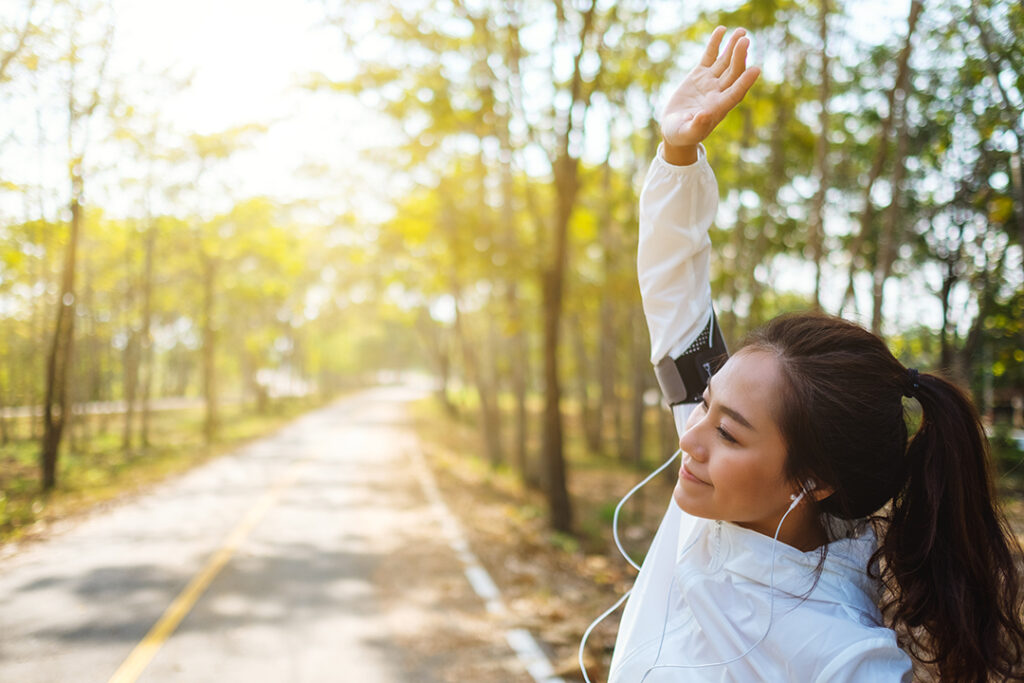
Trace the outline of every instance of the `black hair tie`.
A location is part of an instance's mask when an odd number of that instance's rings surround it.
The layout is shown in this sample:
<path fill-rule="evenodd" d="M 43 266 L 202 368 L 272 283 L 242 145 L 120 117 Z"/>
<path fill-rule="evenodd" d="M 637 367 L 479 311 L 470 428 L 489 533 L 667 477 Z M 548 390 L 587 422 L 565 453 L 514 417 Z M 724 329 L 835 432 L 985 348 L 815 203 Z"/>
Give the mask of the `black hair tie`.
<path fill-rule="evenodd" d="M 919 371 L 915 368 L 908 369 L 908 374 L 910 386 L 904 393 L 905 396 L 910 398 L 915 397 L 920 386 L 919 379 Z"/>

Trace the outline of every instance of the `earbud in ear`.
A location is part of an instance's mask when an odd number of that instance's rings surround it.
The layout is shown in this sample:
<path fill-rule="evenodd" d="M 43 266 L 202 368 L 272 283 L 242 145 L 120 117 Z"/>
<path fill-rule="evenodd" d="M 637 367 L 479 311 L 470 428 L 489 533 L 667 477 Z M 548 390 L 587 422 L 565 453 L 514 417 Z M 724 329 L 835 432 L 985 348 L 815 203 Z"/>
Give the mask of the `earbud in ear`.
<path fill-rule="evenodd" d="M 790 499 L 794 505 L 808 493 L 818 487 L 817 484 L 813 479 L 807 479 L 802 482 L 800 492 L 798 493 L 791 494 Z"/>

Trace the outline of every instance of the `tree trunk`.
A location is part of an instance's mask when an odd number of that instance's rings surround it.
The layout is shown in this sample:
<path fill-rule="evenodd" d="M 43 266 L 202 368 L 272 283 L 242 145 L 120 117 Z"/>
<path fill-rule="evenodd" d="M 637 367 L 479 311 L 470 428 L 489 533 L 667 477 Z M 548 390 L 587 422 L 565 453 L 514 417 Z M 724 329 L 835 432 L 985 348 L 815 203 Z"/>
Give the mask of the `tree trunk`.
<path fill-rule="evenodd" d="M 147 218 L 149 223 L 146 233 L 142 291 L 143 299 L 143 309 L 141 333 L 141 347 L 140 360 L 143 370 L 141 384 L 141 406 L 140 445 L 144 448 L 149 447 L 149 429 L 151 409 L 150 402 L 152 395 L 152 380 L 155 372 L 153 346 L 151 329 L 152 317 L 153 262 L 155 246 L 156 231 L 151 218 Z"/>
<path fill-rule="evenodd" d="M 635 322 L 632 328 L 632 390 L 631 412 L 632 430 L 631 453 L 633 464 L 639 469 L 643 462 L 644 457 L 645 429 L 645 415 L 644 394 L 648 385 L 648 379 L 652 371 L 649 362 L 649 346 L 642 322 L 644 317 L 636 308 Z"/>
<path fill-rule="evenodd" d="M 132 449 L 133 424 L 135 420 L 135 406 L 136 406 L 139 370 L 139 341 L 137 332 L 131 332 L 123 354 L 124 376 L 124 403 L 125 407 L 122 436 L 122 449 L 127 452 Z"/>
<path fill-rule="evenodd" d="M 955 356 L 956 362 L 953 377 L 965 386 L 970 386 L 970 379 L 974 376 L 973 369 L 981 356 L 986 350 L 985 344 L 985 324 L 991 310 L 997 291 L 1005 280 L 1005 265 L 1009 250 L 1004 247 L 999 253 L 995 266 L 990 265 L 991 254 L 986 254 L 984 272 L 989 275 L 983 279 L 981 290 L 977 298 L 978 310 L 962 346 Z M 991 367 L 991 360 L 985 362 L 987 367 Z"/>
<path fill-rule="evenodd" d="M 126 289 L 124 307 L 125 314 L 124 325 L 128 332 L 128 338 L 123 352 L 122 361 L 125 411 L 123 416 L 122 449 L 127 452 L 131 451 L 136 398 L 139 376 L 139 333 L 135 326 L 134 316 L 136 285 L 136 278 L 132 275 L 131 242 L 129 239 L 125 254 L 127 280 L 131 283 Z"/>
<path fill-rule="evenodd" d="M 942 315 L 940 330 L 940 369 L 944 372 L 948 372 L 952 369 L 953 357 L 953 345 L 951 340 L 950 309 L 951 304 L 950 299 L 951 291 L 957 280 L 952 264 L 945 263 L 946 270 L 944 274 L 940 296 Z"/>
<path fill-rule="evenodd" d="M 43 304 L 44 300 L 41 296 L 38 302 L 33 306 L 31 326 L 32 332 L 31 339 L 41 347 L 45 344 L 44 340 L 48 333 L 46 320 L 47 313 Z M 37 417 L 34 412 L 29 418 L 29 431 L 31 440 L 38 440 L 42 443 L 43 435 L 42 427 L 44 420 Z M 38 393 L 38 383 L 34 381 L 28 381 L 27 404 L 34 407 L 46 402 L 40 400 Z M 46 376 L 48 369 L 49 357 L 33 354 L 32 359 L 33 370 L 37 372 L 42 376 Z M 47 243 L 48 232 L 44 231 L 41 220 L 36 229 L 34 243 L 42 245 L 44 253 L 50 253 L 50 247 Z M 38 269 L 34 275 L 37 282 L 42 282 L 48 286 L 50 282 L 50 274 L 44 263 L 44 259 L 37 259 Z"/>
<path fill-rule="evenodd" d="M 745 281 L 748 286 L 754 281 L 753 264 L 748 264 L 745 257 L 753 250 L 748 247 L 747 229 L 750 212 L 742 203 L 738 208 L 731 235 L 733 254 L 731 265 L 732 273 L 726 280 L 723 294 L 728 302 L 720 318 L 723 336 L 728 339 L 740 337 L 740 322 L 737 310 L 739 302 L 744 293 L 741 284 Z M 743 122 L 743 131 L 740 144 L 741 148 L 749 148 L 755 138 L 750 108 L 742 108 L 740 112 Z"/>
<path fill-rule="evenodd" d="M 591 449 L 598 452 L 604 452 L 604 427 L 607 423 L 610 411 L 614 406 L 615 363 L 614 358 L 615 310 L 613 294 L 614 290 L 617 251 L 613 232 L 613 216 L 615 201 L 612 191 L 612 170 L 610 160 L 612 147 L 610 142 L 608 152 L 602 166 L 602 194 L 605 200 L 598 227 L 602 254 L 603 276 L 602 293 L 599 310 L 598 375 L 599 394 L 598 398 L 596 439 Z M 608 127 L 609 140 L 612 139 L 612 119 Z"/>
<path fill-rule="evenodd" d="M 204 441 L 208 446 L 216 439 L 219 425 L 218 396 L 216 370 L 216 353 L 218 340 L 217 325 L 214 318 L 217 274 L 217 261 L 212 257 L 203 253 L 202 258 L 202 323 L 201 327 L 203 388 L 205 405 L 205 416 L 203 430 Z"/>
<path fill-rule="evenodd" d="M 495 393 L 483 375 L 479 358 L 467 331 L 460 303 L 461 287 L 453 274 L 451 288 L 455 303 L 454 331 L 461 349 L 463 360 L 468 381 L 472 383 L 477 393 L 480 405 L 481 429 L 485 456 L 490 466 L 495 467 L 503 462 L 503 456 L 499 434 L 498 415 Z"/>
<path fill-rule="evenodd" d="M 906 101 L 910 94 L 905 88 L 898 100 L 898 130 L 893 172 L 891 180 L 891 202 L 887 208 L 884 223 L 878 244 L 878 252 L 872 279 L 872 289 L 873 301 L 871 329 L 875 335 L 882 336 L 882 329 L 884 285 L 891 273 L 900 237 L 903 214 L 902 193 L 906 169 L 905 164 L 909 143 L 909 124 L 906 117 Z"/>
<path fill-rule="evenodd" d="M 449 394 L 451 375 L 451 345 L 445 338 L 445 331 L 442 325 L 432 319 L 426 309 L 421 309 L 417 317 L 416 324 L 420 337 L 437 374 L 438 378 L 438 385 L 435 393 L 446 414 L 452 417 L 456 416 L 457 412 Z"/>
<path fill-rule="evenodd" d="M 502 435 L 503 429 L 501 405 L 500 374 L 498 357 L 502 354 L 502 347 L 499 341 L 496 316 L 486 316 L 488 342 L 485 348 L 488 360 L 486 370 L 484 375 L 485 387 L 489 395 L 491 414 L 489 418 L 489 449 L 493 449 L 495 465 L 503 464 L 505 460 L 504 448 Z"/>
<path fill-rule="evenodd" d="M 511 349 L 510 375 L 515 407 L 513 431 L 513 460 L 521 481 L 527 488 L 539 488 L 537 473 L 530 467 L 527 455 L 528 416 L 527 409 L 527 383 L 530 365 L 528 340 L 518 294 L 518 285 L 514 275 L 507 278 L 505 293 L 511 331 L 510 345 Z M 517 233 L 516 220 L 517 206 L 512 161 L 515 151 L 510 133 L 510 123 L 517 96 L 522 96 L 519 69 L 521 54 L 519 39 L 519 15 L 512 10 L 505 46 L 505 60 L 510 69 L 508 87 L 511 99 L 506 103 L 495 129 L 501 151 L 507 161 L 501 164 L 502 219 L 501 246 L 509 254 L 518 254 L 523 248 Z"/>
<path fill-rule="evenodd" d="M 611 401 L 612 413 L 613 439 L 619 460 L 629 461 L 628 446 L 626 442 L 626 436 L 624 418 L 624 413 L 627 408 L 626 404 L 628 400 L 618 382 L 614 386 Z M 615 353 L 615 365 L 618 370 L 615 375 L 622 378 L 621 384 L 625 386 L 628 371 L 623 371 L 623 364 L 628 364 L 630 359 L 626 353 Z M 620 340 L 627 340 L 624 336 L 628 331 L 617 334 Z M 633 320 L 632 314 L 625 316 L 627 320 Z"/>
<path fill-rule="evenodd" d="M 579 36 L 579 48 L 575 56 L 570 96 L 552 165 L 554 176 L 555 204 L 553 231 L 553 246 L 549 259 L 542 272 L 543 312 L 544 404 L 542 456 L 551 527 L 556 531 L 570 532 L 572 525 L 572 510 L 567 488 L 563 444 L 558 352 L 565 275 L 568 261 L 568 226 L 575 206 L 578 189 L 579 163 L 570 150 L 576 104 L 587 104 L 582 94 L 583 77 L 580 65 L 593 24 L 597 0 L 592 0 L 583 14 L 583 21 Z"/>
<path fill-rule="evenodd" d="M 544 392 L 542 457 L 543 467 L 543 481 L 548 500 L 551 527 L 557 531 L 570 532 L 572 524 L 572 510 L 568 494 L 564 459 L 558 353 L 563 290 L 567 259 L 568 226 L 575 200 L 578 167 L 577 161 L 568 155 L 566 139 L 566 153 L 555 162 L 556 203 L 553 258 L 543 273 L 542 283 L 543 297 L 543 363 Z"/>
<path fill-rule="evenodd" d="M 527 408 L 527 381 L 529 374 L 529 356 L 527 340 L 516 284 L 512 281 L 506 291 L 507 293 L 511 324 L 513 328 L 512 340 L 513 356 L 511 365 L 512 379 L 512 387 L 515 399 L 514 450 L 515 463 L 521 479 L 525 486 L 532 488 L 539 488 L 540 483 L 527 458 L 528 413 Z"/>
<path fill-rule="evenodd" d="M 67 380 L 73 357 L 75 302 L 74 286 L 76 262 L 76 253 L 82 222 L 82 210 L 80 199 L 83 193 L 83 183 L 79 164 L 72 164 L 71 186 L 72 190 L 70 231 L 61 280 L 60 298 L 57 304 L 56 322 L 47 360 L 46 383 L 43 417 L 43 436 L 40 455 L 42 488 L 45 493 L 55 488 L 60 442 L 69 412 Z"/>
<path fill-rule="evenodd" d="M 574 367 L 575 371 L 574 376 L 580 410 L 581 430 L 587 449 L 593 452 L 598 450 L 600 444 L 599 432 L 600 434 L 599 414 L 591 399 L 589 375 L 593 366 L 589 358 L 583 333 L 584 324 L 579 315 L 573 315 L 569 327 L 569 335 L 575 357 Z"/>
<path fill-rule="evenodd" d="M 11 383 L 6 380 L 0 379 L 0 446 L 6 446 L 10 441 L 7 413 L 7 407 L 10 402 L 11 390 Z M 8 363 L 8 367 L 11 367 L 9 362 L 6 357 L 4 360 Z M 8 344 L 6 348 L 10 349 L 12 345 Z"/>
<path fill-rule="evenodd" d="M 959 280 L 958 271 L 964 226 L 964 222 L 957 222 L 958 232 L 956 243 L 958 247 L 956 253 L 947 253 L 943 259 L 943 279 L 940 294 L 940 300 L 942 312 L 942 321 L 940 329 L 940 369 L 945 372 L 953 372 L 954 356 L 955 326 L 951 319 L 951 303 L 950 299 L 953 288 Z"/>
<path fill-rule="evenodd" d="M 778 206 L 778 193 L 785 179 L 786 163 L 786 146 L 785 133 L 791 113 L 785 102 L 784 92 L 781 87 L 776 89 L 774 98 L 775 112 L 770 141 L 769 171 L 762 202 L 761 221 L 773 221 L 771 206 Z M 757 260 L 750 263 L 745 270 L 749 277 L 748 290 L 751 302 L 746 326 L 749 331 L 763 323 L 765 318 L 762 296 L 764 282 L 757 277 L 756 269 L 764 264 L 769 248 L 766 226 L 762 224 L 756 231 L 752 248 L 749 242 L 744 246 Z M 743 147 L 748 147 L 754 143 L 754 126 L 749 108 L 743 110 L 745 123 Z"/>
<path fill-rule="evenodd" d="M 851 242 L 849 250 L 850 258 L 847 287 L 840 306 L 840 315 L 844 311 L 848 303 L 854 300 L 854 280 L 856 269 L 856 262 L 863 250 L 865 241 L 870 233 L 875 211 L 871 196 L 874 184 L 881 175 L 888 156 L 889 148 L 889 140 L 894 123 L 898 92 L 905 87 L 909 72 L 909 63 L 912 46 L 912 40 L 923 5 L 922 0 L 912 0 L 909 13 L 907 33 L 899 56 L 896 77 L 893 88 L 888 92 L 888 109 L 878 136 L 879 146 L 862 193 L 862 210 L 858 229 Z"/>
<path fill-rule="evenodd" d="M 558 359 L 559 326 L 561 310 L 562 280 L 564 276 L 564 265 L 556 265 L 544 273 L 543 322 L 544 397 L 542 458 L 543 464 L 543 482 L 548 501 L 551 528 L 568 533 L 572 526 L 572 510 L 568 495 L 564 459 Z M 565 258 L 564 247 L 555 250 Z M 565 240 L 556 235 L 556 244 Z"/>
<path fill-rule="evenodd" d="M 824 205 L 828 182 L 828 163 L 829 105 L 831 96 L 830 67 L 827 50 L 828 40 L 828 32 L 829 0 L 820 0 L 819 11 L 820 70 L 819 79 L 819 131 L 815 146 L 814 176 L 819 184 L 814 197 L 810 219 L 809 244 L 815 271 L 813 301 L 815 310 L 821 310 L 821 275 L 823 254 L 824 230 Z"/>

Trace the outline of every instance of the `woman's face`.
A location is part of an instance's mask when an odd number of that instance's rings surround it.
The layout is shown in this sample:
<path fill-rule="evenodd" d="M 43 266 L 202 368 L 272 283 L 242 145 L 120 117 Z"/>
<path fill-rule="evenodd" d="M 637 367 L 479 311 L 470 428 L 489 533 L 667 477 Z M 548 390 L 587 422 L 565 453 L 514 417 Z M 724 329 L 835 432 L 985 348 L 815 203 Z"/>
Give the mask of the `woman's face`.
<path fill-rule="evenodd" d="M 798 488 L 783 475 L 787 448 L 775 420 L 780 396 L 780 370 L 777 358 L 772 352 L 746 348 L 730 358 L 709 383 L 702 403 L 697 406 L 687 421 L 687 429 L 679 441 L 684 456 L 673 498 L 682 510 L 696 516 L 733 522 L 772 536 Z"/>

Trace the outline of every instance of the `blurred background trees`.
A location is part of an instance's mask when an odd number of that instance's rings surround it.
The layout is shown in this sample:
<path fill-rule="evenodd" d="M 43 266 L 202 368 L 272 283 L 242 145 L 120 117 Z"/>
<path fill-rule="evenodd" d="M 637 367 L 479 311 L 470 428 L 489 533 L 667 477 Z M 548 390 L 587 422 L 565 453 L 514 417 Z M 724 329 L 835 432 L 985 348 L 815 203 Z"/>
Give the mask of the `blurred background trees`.
<path fill-rule="evenodd" d="M 117 18 L 107 6 L 58 0 L 26 0 L 3 16 L 0 28 L 0 100 L 31 113 L 0 132 L 0 406 L 45 406 L 43 422 L 29 422 L 33 438 L 52 444 L 56 427 L 88 401 L 124 400 L 123 448 L 144 448 L 151 400 L 191 395 L 204 400 L 206 439 L 216 439 L 220 403 L 240 397 L 263 411 L 284 386 L 327 395 L 382 368 L 416 368 L 432 373 L 446 409 L 479 424 L 481 457 L 545 492 L 554 529 L 573 529 L 569 437 L 591 453 L 640 464 L 670 454 L 675 431 L 657 400 L 635 278 L 637 192 L 657 144 L 659 99 L 699 54 L 702 41 L 716 24 L 747 27 L 765 74 L 738 111 L 709 141 L 708 154 L 721 186 L 722 205 L 714 231 L 713 288 L 728 343 L 735 345 L 750 328 L 784 310 L 816 307 L 853 318 L 885 336 L 908 364 L 944 369 L 972 389 L 984 413 L 1019 420 L 1024 393 L 1024 182 L 1022 178 L 1024 9 L 1010 0 L 914 0 L 885 6 L 827 0 L 761 0 L 744 3 L 566 0 L 314 1 L 349 68 L 296 63 L 295 76 L 320 106 L 361 107 L 397 132 L 383 144 L 364 144 L 363 167 L 313 169 L 312 176 L 337 178 L 333 197 L 240 196 L 238 158 L 281 123 L 267 120 L 202 131 L 184 129 L 161 113 L 160 98 L 190 88 L 189 79 L 157 73 L 144 88 L 106 73 L 103 50 L 117 42 Z M 65 177 L 18 173 L 33 156 L 63 155 Z M 89 198 L 93 181 L 119 200 L 115 208 Z M 0 439 L 11 438 L 12 420 L 2 417 Z"/>

